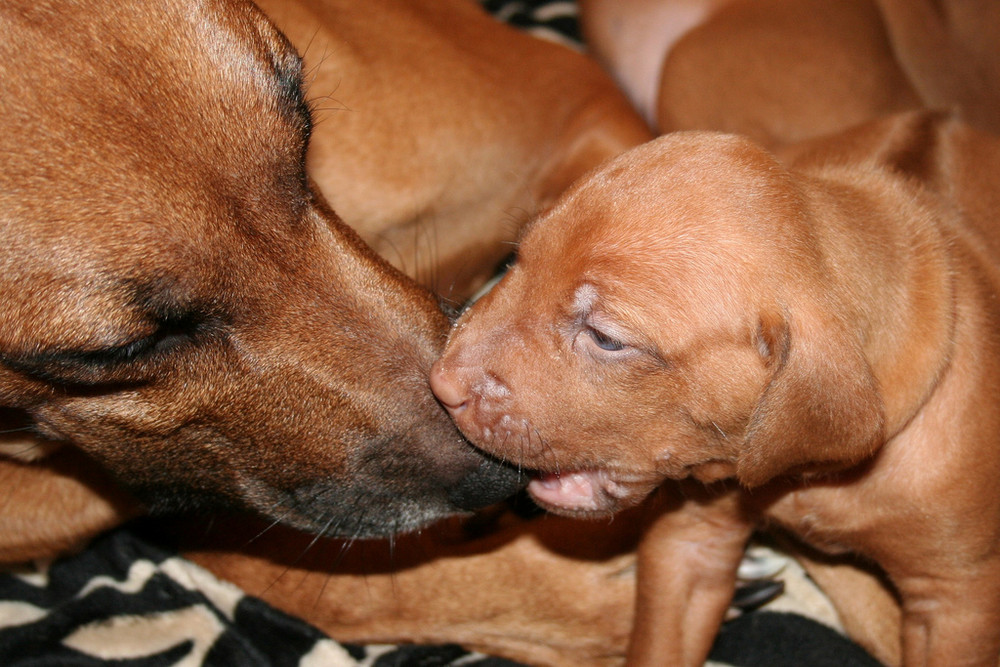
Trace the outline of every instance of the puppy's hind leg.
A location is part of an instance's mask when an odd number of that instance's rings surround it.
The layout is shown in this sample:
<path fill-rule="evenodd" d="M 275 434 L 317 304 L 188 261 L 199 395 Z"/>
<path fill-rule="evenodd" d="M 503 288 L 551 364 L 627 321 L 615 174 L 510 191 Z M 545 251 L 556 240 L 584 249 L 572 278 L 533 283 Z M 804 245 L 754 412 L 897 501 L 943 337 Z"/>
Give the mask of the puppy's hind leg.
<path fill-rule="evenodd" d="M 77 549 L 96 535 L 140 514 L 142 510 L 138 503 L 116 485 L 96 464 L 74 448 L 67 445 L 40 461 L 24 462 L 0 456 L 0 536 L 0 564 L 54 557 Z"/>

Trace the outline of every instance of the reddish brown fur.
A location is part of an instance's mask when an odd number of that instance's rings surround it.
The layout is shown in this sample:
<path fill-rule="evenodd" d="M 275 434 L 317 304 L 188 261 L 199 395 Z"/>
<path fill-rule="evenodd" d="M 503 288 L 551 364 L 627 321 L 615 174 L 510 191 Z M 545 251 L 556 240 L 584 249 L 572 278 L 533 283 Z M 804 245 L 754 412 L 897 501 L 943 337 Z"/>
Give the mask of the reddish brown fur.
<path fill-rule="evenodd" d="M 451 643 L 532 665 L 562 667 L 621 665 L 632 624 L 635 593 L 635 553 L 640 514 L 611 522 L 582 523 L 557 517 L 515 522 L 508 515 L 488 534 L 474 539 L 454 524 L 438 524 L 416 535 L 399 536 L 392 544 L 325 542 L 310 547 L 311 537 L 278 529 L 259 535 L 261 526 L 245 525 L 221 546 L 216 532 L 208 545 L 196 543 L 203 529 L 185 526 L 186 544 L 185 556 L 276 606 L 305 618 L 341 641 L 385 643 Z"/>
<path fill-rule="evenodd" d="M 432 376 L 432 386 L 471 440 L 493 454 L 548 473 L 528 489 L 553 511 L 600 516 L 637 502 L 666 479 L 688 480 L 660 487 L 663 514 L 650 526 L 640 554 L 638 617 L 629 654 L 635 664 L 701 664 L 728 602 L 744 542 L 755 525 L 774 523 L 822 551 L 857 553 L 881 566 L 899 593 L 903 612 L 901 648 L 905 664 L 996 665 L 1000 645 L 1000 506 L 994 490 L 1000 467 L 996 444 L 1000 413 L 992 403 L 999 389 L 1000 245 L 996 223 L 1000 141 L 937 115 L 906 114 L 795 148 L 779 161 L 745 139 L 710 133 L 677 133 L 630 152 L 579 183 L 526 232 L 517 264 L 498 287 L 461 317 Z"/>

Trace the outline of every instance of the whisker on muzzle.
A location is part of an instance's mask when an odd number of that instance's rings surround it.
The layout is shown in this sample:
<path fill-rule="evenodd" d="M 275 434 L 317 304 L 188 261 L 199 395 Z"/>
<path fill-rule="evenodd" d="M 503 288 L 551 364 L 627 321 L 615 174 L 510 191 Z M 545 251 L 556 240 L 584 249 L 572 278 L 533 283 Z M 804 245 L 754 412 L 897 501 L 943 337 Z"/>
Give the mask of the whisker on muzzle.
<path fill-rule="evenodd" d="M 532 426 L 530 432 L 537 436 L 538 444 L 537 448 L 543 460 L 547 458 L 553 462 L 551 466 L 546 465 L 545 468 L 557 475 L 561 475 L 561 465 L 552 448 L 537 429 L 538 428 Z M 529 435 L 529 445 L 530 443 L 530 433 Z"/>
<path fill-rule="evenodd" d="M 265 594 L 299 564 L 306 555 L 318 542 L 329 534 L 332 528 L 333 533 L 338 533 L 341 523 L 337 521 L 337 516 L 332 516 L 301 551 L 283 570 L 259 595 Z M 267 532 L 281 524 L 284 518 L 297 511 L 303 501 L 298 500 L 289 507 L 285 507 L 283 512 L 267 526 L 247 542 L 247 546 Z M 308 504 L 315 504 L 318 498 L 322 495 L 323 491 L 318 491 L 308 499 Z M 281 502 L 275 502 L 273 508 L 281 507 Z"/>
<path fill-rule="evenodd" d="M 291 515 L 299 509 L 299 504 L 297 501 L 290 506 L 276 500 L 266 512 L 265 516 L 273 520 L 244 544 L 244 548 L 248 547 L 268 532 L 277 526 L 282 525 L 285 519 Z M 309 501 L 315 501 L 319 496 L 321 492 L 317 492 Z"/>
<path fill-rule="evenodd" d="M 266 526 L 244 543 L 243 548 L 246 548 L 262 537 L 268 532 L 277 526 L 281 524 L 282 520 L 291 511 L 289 509 L 279 517 L 274 519 Z"/>
<path fill-rule="evenodd" d="M 510 432 L 505 430 L 501 441 L 497 442 L 495 438 L 491 444 L 491 451 L 495 452 L 499 451 L 504 453 L 498 457 L 501 464 L 508 465 L 513 465 L 517 467 L 519 474 L 522 472 L 523 450 L 520 457 L 513 459 L 509 456 L 507 445 L 511 436 Z"/>
<path fill-rule="evenodd" d="M 34 430 L 32 426 L 24 426 L 22 427 L 6 429 L 0 429 L 0 435 L 16 433 L 26 432 Z"/>
<path fill-rule="evenodd" d="M 317 609 L 321 603 L 326 589 L 332 578 L 335 571 L 339 569 L 347 553 L 356 542 L 358 538 L 357 532 L 352 538 L 340 541 L 340 547 L 335 558 L 324 570 L 327 574 L 314 600 L 313 609 Z M 334 521 L 331 520 L 315 539 L 306 548 L 306 552 L 321 539 L 327 540 L 326 532 Z M 334 544 L 325 540 L 324 544 Z"/>

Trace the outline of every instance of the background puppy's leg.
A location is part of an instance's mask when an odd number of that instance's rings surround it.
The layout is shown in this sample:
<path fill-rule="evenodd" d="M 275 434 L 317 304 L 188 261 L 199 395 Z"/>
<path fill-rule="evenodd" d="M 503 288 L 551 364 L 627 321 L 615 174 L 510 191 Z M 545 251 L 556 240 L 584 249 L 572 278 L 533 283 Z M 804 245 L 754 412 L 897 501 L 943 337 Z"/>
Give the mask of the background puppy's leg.
<path fill-rule="evenodd" d="M 673 44 L 691 29 L 705 20 L 722 5 L 732 0 L 674 0 L 668 3 L 661 0 L 579 0 L 582 27 L 589 48 L 616 79 L 651 126 L 655 127 L 662 63 Z"/>
<path fill-rule="evenodd" d="M 996 46 L 1000 37 L 1000 4 L 993 0 L 876 0 L 884 18 L 896 57 L 926 106 L 932 108 L 957 108 L 966 121 L 983 129 L 995 132 L 1000 131 L 1000 51 Z"/>
<path fill-rule="evenodd" d="M 140 505 L 119 488 L 96 464 L 74 448 L 66 446 L 40 461 L 24 462 L 0 457 L 0 531 L 0 562 L 16 562 L 53 557 L 79 546 L 98 534 L 140 514 Z"/>
<path fill-rule="evenodd" d="M 645 531 L 638 554 L 636 620 L 628 651 L 628 665 L 685 665 L 693 667 L 704 664 L 735 591 L 737 570 L 753 525 L 743 519 L 738 492 L 731 491 L 720 494 L 698 484 L 675 484 L 667 481 L 653 505 L 659 513 Z"/>
<path fill-rule="evenodd" d="M 400 536 L 394 543 L 321 540 L 278 527 L 253 537 L 256 529 L 245 524 L 229 526 L 232 550 L 219 551 L 223 526 L 216 522 L 207 549 L 193 542 L 204 531 L 188 525 L 181 528 L 188 558 L 289 613 L 303 617 L 340 641 L 375 643 L 456 643 L 471 649 L 540 666 L 621 665 L 631 627 L 635 585 L 635 547 L 639 522 L 625 515 L 612 522 L 588 522 L 549 516 L 525 522 L 504 518 L 494 532 L 475 538 L 454 522 L 439 523 L 417 534 Z"/>

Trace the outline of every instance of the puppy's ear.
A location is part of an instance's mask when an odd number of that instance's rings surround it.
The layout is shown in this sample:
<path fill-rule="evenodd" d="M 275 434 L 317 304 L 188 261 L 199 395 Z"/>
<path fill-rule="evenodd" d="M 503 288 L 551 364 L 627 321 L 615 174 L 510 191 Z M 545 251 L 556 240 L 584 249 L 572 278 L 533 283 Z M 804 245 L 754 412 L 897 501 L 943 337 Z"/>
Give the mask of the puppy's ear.
<path fill-rule="evenodd" d="M 825 315 L 814 315 L 807 326 L 792 327 L 781 315 L 771 312 L 761 316 L 755 342 L 761 356 L 772 369 L 771 379 L 750 419 L 744 444 L 737 461 L 737 479 L 748 488 L 761 485 L 784 473 L 798 470 L 843 468 L 862 461 L 875 451 L 883 439 L 883 406 L 876 381 L 857 341 L 842 324 Z"/>

